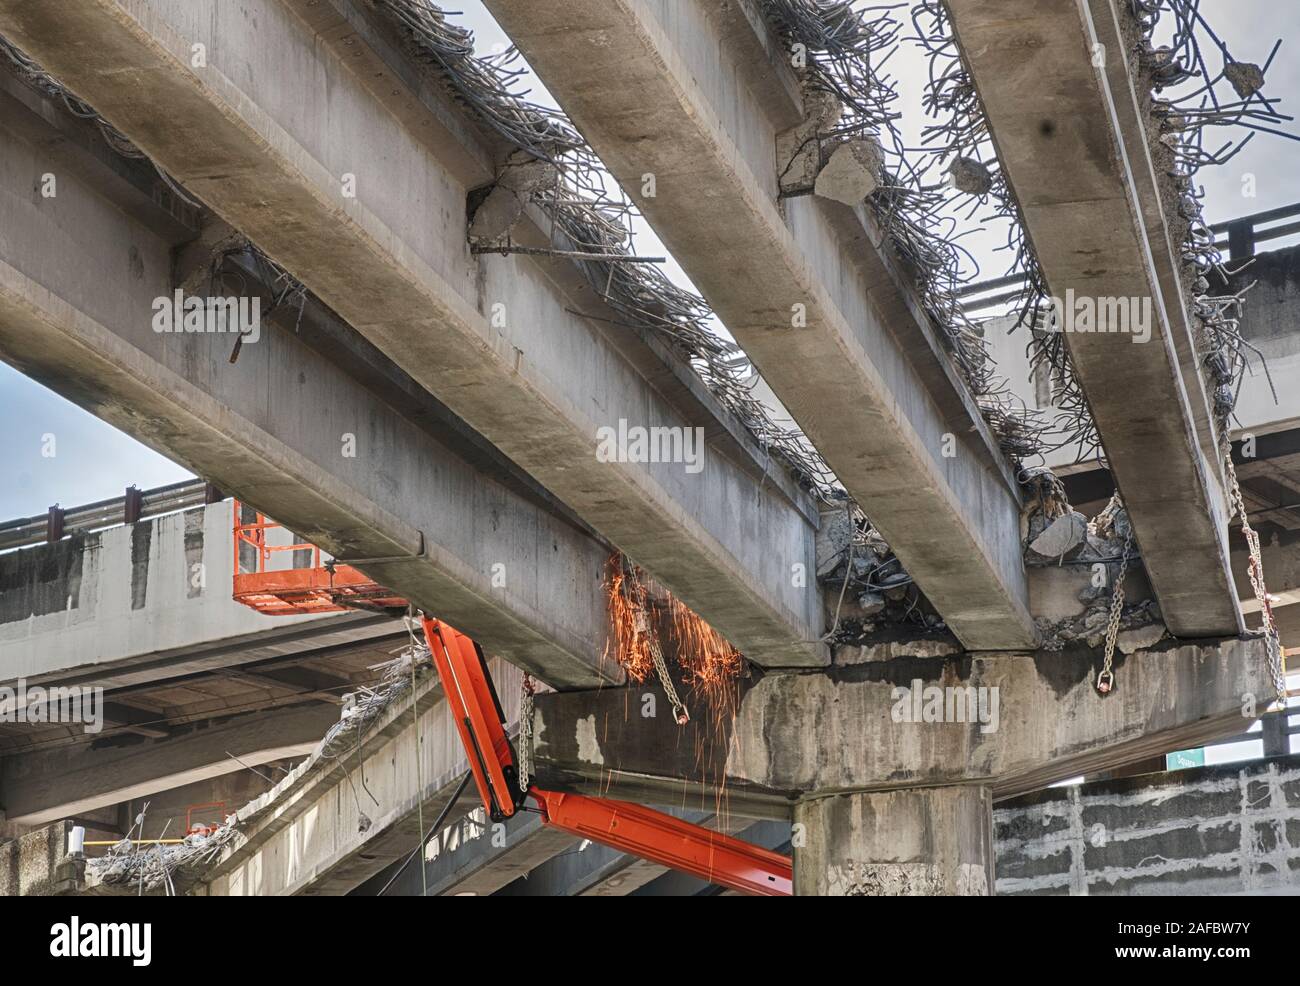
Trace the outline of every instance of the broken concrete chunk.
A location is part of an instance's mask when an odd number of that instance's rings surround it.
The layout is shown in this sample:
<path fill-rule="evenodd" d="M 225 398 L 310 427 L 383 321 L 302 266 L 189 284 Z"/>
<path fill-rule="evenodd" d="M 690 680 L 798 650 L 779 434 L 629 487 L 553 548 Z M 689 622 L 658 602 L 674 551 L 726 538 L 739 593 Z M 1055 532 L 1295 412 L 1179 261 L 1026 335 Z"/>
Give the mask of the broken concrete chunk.
<path fill-rule="evenodd" d="M 505 165 L 497 183 L 511 189 L 523 196 L 555 183 L 558 173 L 554 165 L 546 161 L 534 158 L 517 161 L 513 159 Z"/>
<path fill-rule="evenodd" d="M 787 193 L 804 191 L 813 186 L 821 163 L 820 149 L 816 123 L 804 123 L 778 134 L 776 140 L 777 169 L 781 191 Z"/>
<path fill-rule="evenodd" d="M 836 505 L 823 511 L 820 517 L 820 525 L 815 537 L 815 549 L 817 561 L 817 577 L 821 579 L 826 578 L 838 568 L 846 555 L 855 533 L 855 526 L 852 518 L 843 505 Z"/>
<path fill-rule="evenodd" d="M 867 591 L 858 596 L 858 607 L 862 616 L 866 617 L 873 616 L 881 612 L 885 607 L 885 600 L 883 594 L 873 591 Z"/>
<path fill-rule="evenodd" d="M 1098 536 L 1090 530 L 1087 535 L 1084 545 L 1076 555 L 1074 560 L 1083 561 L 1107 561 L 1117 554 L 1122 547 L 1118 541 L 1113 543 Z"/>
<path fill-rule="evenodd" d="M 479 244 L 489 244 L 501 240 L 519 220 L 523 212 L 523 202 L 513 190 L 498 184 L 480 204 L 475 212 L 469 228 L 469 237 L 472 242 Z"/>
<path fill-rule="evenodd" d="M 843 107 L 838 97 L 834 93 L 805 84 L 802 93 L 805 123 L 814 123 L 823 130 L 832 129 L 841 119 Z"/>
<path fill-rule="evenodd" d="M 1087 533 L 1087 522 L 1083 515 L 1076 511 L 1071 511 L 1058 518 L 1045 528 L 1030 544 L 1030 549 L 1041 556 L 1049 558 L 1060 558 L 1083 543 Z"/>
<path fill-rule="evenodd" d="M 892 553 L 892 549 L 882 536 L 873 528 L 869 528 L 865 536 L 866 545 L 876 556 L 879 560 L 884 560 Z"/>
<path fill-rule="evenodd" d="M 1105 605 L 1092 607 L 1085 615 L 1082 628 L 1086 632 L 1094 632 L 1103 629 L 1108 624 L 1110 616 L 1109 608 Z"/>
<path fill-rule="evenodd" d="M 838 615 L 841 627 L 850 622 L 862 623 L 864 631 L 870 629 L 871 621 L 885 609 L 886 603 L 882 595 L 868 591 L 856 596 L 851 594 L 841 602 L 830 600 L 828 604 L 827 619 L 828 625 L 835 617 L 838 602 Z"/>
<path fill-rule="evenodd" d="M 1105 585 L 1094 585 L 1091 581 L 1078 592 L 1076 597 L 1079 602 L 1084 604 L 1089 605 L 1111 594 L 1112 589 Z"/>
<path fill-rule="evenodd" d="M 817 175 L 814 187 L 816 195 L 849 205 L 859 205 L 879 187 L 879 178 L 883 165 L 883 153 L 875 141 L 867 139 L 855 139 L 842 144 L 832 153 L 826 164 Z"/>
<path fill-rule="evenodd" d="M 954 159 L 948 170 L 953 186 L 962 192 L 978 196 L 989 194 L 993 183 L 992 174 L 984 164 L 973 158 L 959 156 Z"/>
<path fill-rule="evenodd" d="M 1191 74 L 1170 47 L 1164 46 L 1154 48 L 1148 45 L 1142 52 L 1142 62 L 1151 72 L 1153 82 L 1160 86 L 1171 86 L 1185 80 Z"/>
<path fill-rule="evenodd" d="M 804 85 L 803 94 L 804 119 L 798 124 L 776 135 L 776 155 L 780 189 L 783 193 L 804 192 L 812 189 L 823 164 L 823 149 L 820 135 L 834 128 L 842 115 L 842 105 L 835 94 Z"/>
<path fill-rule="evenodd" d="M 1234 89 L 1239 98 L 1246 99 L 1258 92 L 1264 87 L 1264 74 L 1259 65 L 1253 63 L 1239 62 L 1234 61 L 1225 66 L 1224 74 Z"/>
<path fill-rule="evenodd" d="M 554 184 L 558 175 L 556 166 L 517 150 L 504 164 L 495 184 L 475 210 L 469 229 L 470 242 L 480 245 L 490 245 L 501 241 L 518 222 L 522 215 L 525 204 L 536 191 Z"/>
<path fill-rule="evenodd" d="M 819 558 L 816 576 L 818 580 L 822 580 L 827 579 L 841 567 L 842 556 L 836 553 L 832 553 L 823 558 Z"/>
<path fill-rule="evenodd" d="M 1151 647 L 1165 636 L 1166 628 L 1162 621 L 1151 625 L 1120 631 L 1116 639 L 1117 647 L 1123 654 L 1131 654 Z"/>
<path fill-rule="evenodd" d="M 1026 542 L 1031 542 L 1039 536 L 1051 523 L 1053 519 L 1035 508 L 1027 517 L 1024 525 Z"/>

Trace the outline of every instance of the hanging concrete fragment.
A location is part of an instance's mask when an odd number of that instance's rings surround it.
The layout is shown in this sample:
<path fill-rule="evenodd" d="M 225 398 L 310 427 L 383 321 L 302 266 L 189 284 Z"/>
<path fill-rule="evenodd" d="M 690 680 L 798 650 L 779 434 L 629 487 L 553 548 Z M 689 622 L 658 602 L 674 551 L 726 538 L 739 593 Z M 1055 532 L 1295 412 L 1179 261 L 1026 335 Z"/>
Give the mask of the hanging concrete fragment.
<path fill-rule="evenodd" d="M 992 176 L 987 166 L 973 158 L 959 156 L 953 160 L 948 170 L 953 186 L 961 192 L 978 196 L 988 195 L 992 187 Z"/>
<path fill-rule="evenodd" d="M 883 155 L 878 143 L 869 139 L 855 139 L 840 145 L 832 154 L 817 176 L 814 189 L 816 195 L 849 205 L 859 205 L 879 187 L 879 179 L 883 166 Z"/>

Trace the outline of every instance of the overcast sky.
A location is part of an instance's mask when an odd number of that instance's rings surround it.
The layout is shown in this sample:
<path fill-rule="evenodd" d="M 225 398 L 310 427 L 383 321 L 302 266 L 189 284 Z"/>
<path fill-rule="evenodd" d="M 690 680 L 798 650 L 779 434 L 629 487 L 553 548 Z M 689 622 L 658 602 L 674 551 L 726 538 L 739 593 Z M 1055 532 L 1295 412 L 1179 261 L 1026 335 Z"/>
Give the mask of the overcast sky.
<path fill-rule="evenodd" d="M 148 488 L 184 478 L 190 473 L 0 362 L 0 501 L 0 521 L 44 512 L 56 501 L 66 507 L 119 495 L 128 484 Z M 1269 72 L 1265 92 L 1281 102 L 1282 112 L 1300 111 L 1300 4 L 1270 0 L 1203 0 L 1201 9 L 1239 60 L 1263 62 L 1278 35 L 1285 41 Z M 1206 188 L 1207 217 L 1211 223 L 1300 201 L 1300 144 L 1261 134 L 1227 166 L 1203 169 L 1199 178 Z M 889 63 L 900 80 L 905 136 L 912 141 L 925 121 L 919 110 L 924 64 L 918 53 L 903 51 Z M 500 50 L 506 39 L 477 0 L 455 5 L 465 12 L 459 20 L 476 30 L 480 50 Z M 977 254 L 983 279 L 1001 274 L 1007 261 L 989 250 L 1000 242 L 1001 233 L 993 231 L 962 241 Z M 636 249 L 641 253 L 663 252 L 651 231 L 640 230 Z M 1253 173 L 1256 198 L 1243 197 L 1243 177 Z M 669 264 L 668 273 L 683 284 L 690 284 L 678 267 Z M 537 85 L 531 98 L 553 104 L 543 88 Z M 48 434 L 55 437 L 54 456 L 48 456 Z"/>

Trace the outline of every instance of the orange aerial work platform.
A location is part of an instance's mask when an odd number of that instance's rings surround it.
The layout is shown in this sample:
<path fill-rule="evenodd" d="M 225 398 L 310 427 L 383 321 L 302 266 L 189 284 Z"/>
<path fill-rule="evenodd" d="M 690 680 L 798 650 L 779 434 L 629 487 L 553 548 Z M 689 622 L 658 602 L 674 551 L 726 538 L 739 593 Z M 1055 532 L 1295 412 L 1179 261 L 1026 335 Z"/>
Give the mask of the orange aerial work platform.
<path fill-rule="evenodd" d="M 233 599 L 266 615 L 297 615 L 356 610 L 405 610 L 408 601 L 375 582 L 355 568 L 332 559 L 322 560 L 321 549 L 310 543 L 269 544 L 267 533 L 285 528 L 236 500 L 234 504 L 234 566 Z M 305 558 L 311 564 L 299 567 L 272 568 L 273 561 L 284 552 L 311 552 Z"/>
<path fill-rule="evenodd" d="M 520 786 L 516 757 L 482 649 L 473 640 L 443 622 L 424 615 L 421 626 L 450 711 L 469 760 L 470 773 L 489 818 L 498 822 L 525 810 L 538 813 L 544 824 L 749 895 L 791 896 L 793 876 L 791 858 L 653 809 L 622 801 Z M 322 564 L 320 550 L 311 544 L 267 545 L 267 531 L 281 527 L 257 512 L 253 521 L 243 521 L 244 507 L 236 501 L 234 535 L 235 552 L 234 599 L 267 615 L 331 612 L 355 608 L 406 609 L 407 601 L 348 566 L 329 561 Z M 312 567 L 270 569 L 268 564 L 273 552 L 311 550 Z M 240 545 L 251 546 L 243 555 L 250 558 L 252 571 L 242 572 Z"/>

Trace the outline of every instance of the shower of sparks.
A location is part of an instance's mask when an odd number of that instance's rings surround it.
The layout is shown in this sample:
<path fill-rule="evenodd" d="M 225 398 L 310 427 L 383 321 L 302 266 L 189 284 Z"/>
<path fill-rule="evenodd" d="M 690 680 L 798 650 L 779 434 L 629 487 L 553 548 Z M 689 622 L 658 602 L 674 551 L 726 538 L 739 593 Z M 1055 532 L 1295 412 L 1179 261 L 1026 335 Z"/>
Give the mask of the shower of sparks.
<path fill-rule="evenodd" d="M 657 641 L 668 662 L 676 668 L 691 697 L 707 704 L 719 721 L 726 721 L 735 709 L 738 697 L 737 684 L 744 667 L 744 657 L 725 637 L 638 568 L 616 554 L 609 559 L 605 581 L 612 630 L 605 657 L 618 663 L 632 680 L 641 685 L 656 672 L 652 644 Z"/>

